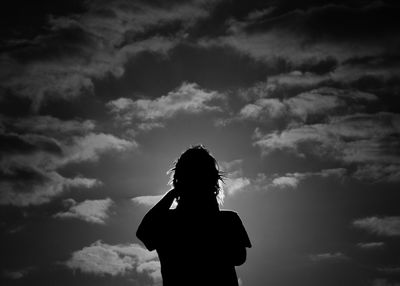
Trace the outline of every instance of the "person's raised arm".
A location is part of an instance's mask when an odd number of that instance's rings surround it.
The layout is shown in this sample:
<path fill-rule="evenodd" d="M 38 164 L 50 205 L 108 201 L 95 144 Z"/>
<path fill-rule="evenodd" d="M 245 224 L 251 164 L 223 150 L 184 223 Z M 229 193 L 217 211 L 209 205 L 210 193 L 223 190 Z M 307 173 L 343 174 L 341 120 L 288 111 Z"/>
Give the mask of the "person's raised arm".
<path fill-rule="evenodd" d="M 252 246 L 250 240 L 241 220 L 236 213 L 232 212 L 232 238 L 229 244 L 228 256 L 233 265 L 238 266 L 242 264 L 246 261 L 247 253 L 246 248 L 250 248 Z"/>
<path fill-rule="evenodd" d="M 155 249 L 156 245 L 156 241 L 158 236 L 157 231 L 160 227 L 160 223 L 167 213 L 177 195 L 177 189 L 172 189 L 167 192 L 155 206 L 147 212 L 139 226 L 137 230 L 136 235 L 145 245 L 149 250 Z"/>

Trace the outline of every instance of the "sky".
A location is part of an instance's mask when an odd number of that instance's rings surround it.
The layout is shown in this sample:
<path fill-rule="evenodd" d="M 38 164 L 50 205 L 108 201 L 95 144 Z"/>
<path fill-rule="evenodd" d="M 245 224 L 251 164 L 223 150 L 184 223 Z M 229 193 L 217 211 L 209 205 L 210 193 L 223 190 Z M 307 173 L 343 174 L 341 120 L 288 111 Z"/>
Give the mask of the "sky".
<path fill-rule="evenodd" d="M 161 285 L 160 264 L 156 253 L 147 251 L 134 234 L 144 215 L 169 188 L 167 171 L 184 150 L 194 144 L 204 144 L 216 158 L 226 175 L 224 208 L 238 212 L 248 232 L 252 245 L 245 264 L 236 268 L 241 286 L 320 286 L 400 286 L 400 107 L 397 103 L 400 95 L 400 6 L 396 1 L 316 0 L 295 1 L 283 0 L 248 1 L 224 0 L 163 1 L 159 0 L 37 1 L 2 1 L 0 37 L 0 276 L 1 285 Z"/>

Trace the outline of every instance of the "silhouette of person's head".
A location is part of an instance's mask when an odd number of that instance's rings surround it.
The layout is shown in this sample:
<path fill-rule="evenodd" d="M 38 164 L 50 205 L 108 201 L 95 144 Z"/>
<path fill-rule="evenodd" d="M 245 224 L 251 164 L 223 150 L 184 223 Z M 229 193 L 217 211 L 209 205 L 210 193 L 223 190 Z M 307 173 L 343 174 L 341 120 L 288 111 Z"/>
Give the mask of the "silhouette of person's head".
<path fill-rule="evenodd" d="M 178 207 L 183 207 L 194 208 L 199 207 L 203 209 L 214 208 L 218 208 L 218 203 L 222 203 L 223 197 L 223 191 L 221 185 L 223 179 L 216 160 L 204 146 L 200 145 L 196 145 L 186 150 L 174 163 L 174 167 L 168 172 L 172 174 L 170 183 L 174 188 L 178 190 L 179 195 L 177 199 Z"/>

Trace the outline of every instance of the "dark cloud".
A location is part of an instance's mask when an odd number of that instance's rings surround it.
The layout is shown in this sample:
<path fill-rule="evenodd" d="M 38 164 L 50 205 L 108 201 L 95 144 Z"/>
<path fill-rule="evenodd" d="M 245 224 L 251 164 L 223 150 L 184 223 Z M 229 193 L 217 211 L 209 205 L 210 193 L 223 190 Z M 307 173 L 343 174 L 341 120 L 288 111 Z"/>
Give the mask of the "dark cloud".
<path fill-rule="evenodd" d="M 48 176 L 38 170 L 28 166 L 20 166 L 11 168 L 5 172 L 4 170 L 0 172 L 0 181 L 12 182 L 16 184 L 18 189 L 29 190 L 29 187 L 37 184 L 41 185 L 45 183 L 49 180 Z"/>
<path fill-rule="evenodd" d="M 46 26 L 49 15 L 60 16 L 65 16 L 78 13 L 82 13 L 86 11 L 85 1 L 77 0 L 56 3 L 52 1 L 45 0 L 41 0 L 33 2 L 26 0 L 17 0 L 15 1 L 9 1 L 2 3 L 1 15 L 0 19 L 2 40 L 0 45 L 4 48 L 10 49 L 18 48 L 24 45 L 24 41 L 32 39 L 38 35 L 46 32 L 45 26 Z"/>
<path fill-rule="evenodd" d="M 328 57 L 325 59 L 323 59 L 319 61 L 311 59 L 311 60 L 306 61 L 298 66 L 293 68 L 302 72 L 308 72 L 313 73 L 319 75 L 321 75 L 334 71 L 338 65 L 338 63 L 336 59 L 332 57 Z"/>
<path fill-rule="evenodd" d="M 15 132 L 18 134 L 23 134 L 32 133 L 45 136 L 45 135 L 50 136 L 57 138 L 65 136 L 77 135 L 81 135 L 94 130 L 96 125 L 94 121 L 90 120 L 62 120 L 59 118 L 47 115 L 45 116 L 31 116 L 16 118 L 3 118 L 3 125 L 6 130 L 10 130 Z"/>
<path fill-rule="evenodd" d="M 382 37 L 396 33 L 399 22 L 397 15 L 398 5 L 392 5 L 381 2 L 359 2 L 357 6 L 344 1 L 341 3 L 333 3 L 327 0 L 325 5 L 319 1 L 315 1 L 316 3 L 307 7 L 294 7 L 289 11 L 277 15 L 277 11 L 260 18 L 254 23 L 247 26 L 246 30 L 251 33 L 263 31 L 277 27 L 285 30 L 299 32 L 308 35 L 309 39 L 320 39 L 329 38 L 337 40 L 345 40 L 372 39 L 377 36 Z"/>
<path fill-rule="evenodd" d="M 62 151 L 57 141 L 47 137 L 38 135 L 28 135 L 6 134 L 0 134 L 0 138 L 1 142 L 0 146 L 1 148 L 1 152 L 4 155 L 13 154 L 28 154 L 42 151 L 47 152 L 51 154 L 57 155 L 61 155 Z"/>
<path fill-rule="evenodd" d="M 104 12 L 99 13 L 99 7 L 95 4 L 89 5 L 88 11 L 80 15 L 56 16 L 49 16 L 48 21 L 49 32 L 30 40 L 30 45 L 4 54 L 2 58 L 2 69 L 0 73 L 1 86 L 4 90 L 20 96 L 28 97 L 32 100 L 34 110 L 38 110 L 44 98 L 57 96 L 63 98 L 73 98 L 87 92 L 93 92 L 93 79 L 102 78 L 108 75 L 119 77 L 124 73 L 124 64 L 134 55 L 142 51 L 148 51 L 164 53 L 174 45 L 176 40 L 162 33 L 152 33 L 151 30 L 166 24 L 180 22 L 182 27 L 187 27 L 191 25 L 199 18 L 207 16 L 207 12 L 200 4 L 192 3 L 186 3 L 170 8 L 152 8 L 142 3 L 115 1 L 100 10 Z"/>
<path fill-rule="evenodd" d="M 239 53 L 235 50 L 229 47 L 202 47 L 188 42 L 183 44 L 179 44 L 170 50 L 167 56 L 146 52 L 141 53 L 132 58 L 126 65 L 124 75 L 117 79 L 109 77 L 101 81 L 95 80 L 95 89 L 97 96 L 109 100 L 113 100 L 117 99 L 115 93 L 123 97 L 135 99 L 145 95 L 151 98 L 156 98 L 171 91 L 183 82 L 194 82 L 198 84 L 203 88 L 219 91 L 226 90 L 226 86 L 230 89 L 246 86 L 250 86 L 255 82 L 264 80 L 267 75 L 281 73 L 284 68 L 284 64 L 278 63 L 267 66 Z"/>
<path fill-rule="evenodd" d="M 278 58 L 288 63 L 289 71 L 298 71 L 320 75 L 327 74 L 330 80 L 340 84 L 347 84 L 365 76 L 382 77 L 393 76 L 398 73 L 396 62 L 400 40 L 398 36 L 398 17 L 396 17 L 398 6 L 382 2 L 364 2 L 340 3 L 311 1 L 304 5 L 282 2 L 270 3 L 270 7 L 252 11 L 247 18 L 233 18 L 227 22 L 226 33 L 213 38 L 201 39 L 204 46 L 215 46 L 226 45 L 234 48 L 243 53 L 267 64 L 273 63 Z M 350 62 L 356 63 L 358 58 L 364 59 L 368 67 L 354 66 L 349 67 Z M 383 64 L 370 62 L 379 57 Z M 382 58 L 388 57 L 386 63 Z M 371 19 L 379 19 L 372 22 Z M 342 62 L 346 63 L 343 67 Z"/>
<path fill-rule="evenodd" d="M 215 1 L 215 4 L 211 10 L 208 18 L 204 19 L 200 19 L 200 21 L 189 30 L 189 36 L 195 39 L 200 38 L 210 38 L 219 36 L 226 35 L 227 31 L 229 28 L 229 22 L 233 19 L 242 19 L 246 17 L 250 12 L 258 9 L 262 9 L 265 7 L 269 7 L 268 1 L 249 1 L 245 3 L 238 1 L 229 1 L 223 0 L 221 1 Z"/>
<path fill-rule="evenodd" d="M 2 189 L 0 203 L 4 205 L 10 204 L 19 206 L 38 205 L 48 202 L 68 189 L 73 187 L 90 188 L 100 185 L 100 181 L 93 178 L 87 178 L 77 175 L 71 178 L 64 177 L 59 173 L 58 169 L 71 163 L 76 163 L 88 161 L 96 161 L 102 153 L 113 150 L 125 150 L 136 147 L 136 141 L 128 141 L 109 134 L 101 133 L 94 133 L 95 124 L 91 121 L 68 120 L 64 121 L 50 116 L 33 116 L 29 118 L 2 118 L 4 127 L 0 135 L 1 139 L 0 174 L 0 182 Z"/>

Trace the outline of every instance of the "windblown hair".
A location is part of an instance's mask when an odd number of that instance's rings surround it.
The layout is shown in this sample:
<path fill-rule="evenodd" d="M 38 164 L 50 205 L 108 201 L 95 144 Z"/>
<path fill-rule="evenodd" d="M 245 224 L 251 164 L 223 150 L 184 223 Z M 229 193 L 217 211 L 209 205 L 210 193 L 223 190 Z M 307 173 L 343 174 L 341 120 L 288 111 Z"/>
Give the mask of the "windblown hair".
<path fill-rule="evenodd" d="M 169 184 L 175 188 L 178 188 L 183 190 L 195 188 L 205 192 L 209 191 L 213 193 L 219 205 L 223 203 L 224 194 L 222 186 L 224 175 L 219 169 L 217 161 L 203 145 L 195 145 L 186 150 L 174 163 L 174 166 L 168 172 L 170 175 L 170 180 Z M 179 203 L 179 197 L 178 199 L 178 205 Z"/>

